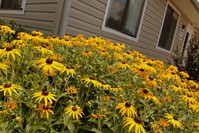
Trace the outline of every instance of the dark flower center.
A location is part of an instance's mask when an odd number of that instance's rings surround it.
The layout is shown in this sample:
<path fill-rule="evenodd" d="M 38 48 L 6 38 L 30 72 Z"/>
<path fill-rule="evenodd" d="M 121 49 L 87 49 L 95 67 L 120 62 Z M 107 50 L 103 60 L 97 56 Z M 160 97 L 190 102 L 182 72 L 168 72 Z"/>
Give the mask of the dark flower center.
<path fill-rule="evenodd" d="M 130 52 L 127 52 L 127 54 L 130 54 Z"/>
<path fill-rule="evenodd" d="M 107 84 L 103 82 L 102 84 L 105 85 Z"/>
<path fill-rule="evenodd" d="M 191 95 L 187 95 L 187 97 L 193 97 Z"/>
<path fill-rule="evenodd" d="M 130 107 L 131 105 L 131 103 L 130 102 L 126 102 L 125 105 L 126 107 Z"/>
<path fill-rule="evenodd" d="M 0 46 L 0 49 L 4 49 L 4 47 Z"/>
<path fill-rule="evenodd" d="M 85 51 L 85 53 L 89 53 L 89 51 Z"/>
<path fill-rule="evenodd" d="M 154 66 L 150 63 L 147 63 L 148 66 Z"/>
<path fill-rule="evenodd" d="M 10 83 L 6 83 L 4 86 L 4 88 L 8 88 L 12 86 L 11 85 Z"/>
<path fill-rule="evenodd" d="M 122 64 L 126 64 L 126 62 L 122 62 Z"/>
<path fill-rule="evenodd" d="M 176 120 L 177 120 L 177 117 L 174 116 L 173 119 Z"/>
<path fill-rule="evenodd" d="M 179 86 L 175 84 L 176 87 L 180 87 Z"/>
<path fill-rule="evenodd" d="M 149 77 L 150 80 L 154 80 L 154 78 L 150 76 Z"/>
<path fill-rule="evenodd" d="M 149 91 L 145 89 L 144 88 L 143 93 L 147 94 L 148 92 Z"/>
<path fill-rule="evenodd" d="M 47 58 L 46 63 L 50 65 L 51 64 L 53 63 L 53 59 L 48 59 Z"/>
<path fill-rule="evenodd" d="M 135 117 L 134 120 L 136 123 L 141 124 L 142 123 L 141 119 L 140 119 L 137 117 Z"/>
<path fill-rule="evenodd" d="M 47 106 L 43 106 L 44 111 L 45 110 L 48 110 L 50 108 Z"/>
<path fill-rule="evenodd" d="M 12 47 L 8 47 L 7 46 L 6 51 L 12 51 L 14 49 Z"/>
<path fill-rule="evenodd" d="M 91 80 L 96 80 L 92 77 L 88 78 Z"/>
<path fill-rule="evenodd" d="M 72 108 L 73 111 L 77 111 L 77 108 L 75 107 Z"/>
<path fill-rule="evenodd" d="M 67 69 L 72 69 L 70 67 L 66 66 Z"/>
<path fill-rule="evenodd" d="M 175 72 L 171 72 L 172 76 L 173 75 L 177 74 Z"/>
<path fill-rule="evenodd" d="M 143 72 L 144 72 L 144 69 L 138 69 Z"/>
<path fill-rule="evenodd" d="M 42 95 L 46 96 L 50 93 L 45 89 L 43 89 L 42 91 Z"/>

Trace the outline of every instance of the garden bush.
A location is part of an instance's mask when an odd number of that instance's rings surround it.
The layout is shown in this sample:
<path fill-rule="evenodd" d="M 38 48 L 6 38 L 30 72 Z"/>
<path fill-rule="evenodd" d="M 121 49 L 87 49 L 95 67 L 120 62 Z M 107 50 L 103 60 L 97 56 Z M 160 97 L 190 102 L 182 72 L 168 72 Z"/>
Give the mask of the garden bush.
<path fill-rule="evenodd" d="M 110 40 L 103 39 L 97 36 L 85 38 L 83 35 L 72 37 L 65 35 L 61 38 L 56 36 L 43 37 L 43 33 L 37 31 L 33 31 L 29 34 L 25 32 L 19 32 L 14 40 L 7 42 L 9 36 L 17 33 L 9 27 L 5 25 L 0 25 L 0 103 L 0 132 L 19 132 L 32 133 L 36 132 L 45 133 L 67 132 L 76 133 L 90 133 L 94 132 L 99 133 L 123 133 L 128 132 L 143 133 L 147 132 L 151 133 L 174 132 L 199 132 L 199 121 L 198 117 L 199 109 L 199 84 L 192 80 L 188 80 L 189 75 L 183 71 L 179 72 L 177 67 L 173 65 L 167 65 L 159 60 L 150 59 L 137 51 L 131 50 L 122 43 L 115 43 Z"/>

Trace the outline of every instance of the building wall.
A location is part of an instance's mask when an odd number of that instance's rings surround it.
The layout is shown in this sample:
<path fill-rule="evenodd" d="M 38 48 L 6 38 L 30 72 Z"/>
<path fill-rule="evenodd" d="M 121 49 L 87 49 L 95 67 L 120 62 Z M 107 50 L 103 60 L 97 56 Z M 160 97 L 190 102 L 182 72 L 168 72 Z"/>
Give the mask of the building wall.
<path fill-rule="evenodd" d="M 122 42 L 126 44 L 127 46 L 131 46 L 132 50 L 136 50 L 148 56 L 148 57 L 157 58 L 165 61 L 170 60 L 171 60 L 170 55 L 170 53 L 162 51 L 163 50 L 156 49 L 157 42 L 159 37 L 161 27 L 164 16 L 165 11 L 167 2 L 167 0 L 148 0 L 147 3 L 146 7 L 139 37 L 138 41 L 133 41 L 117 35 L 101 30 L 104 17 L 107 1 L 108 0 L 90 0 L 92 1 L 84 0 L 72 0 L 72 3 L 67 25 L 66 34 L 68 34 L 72 36 L 75 36 L 79 34 L 84 34 L 86 37 L 91 36 L 100 36 L 106 39 L 110 39 L 115 42 Z M 179 30 L 182 24 L 187 24 L 187 23 L 183 17 L 180 17 L 180 19 L 176 33 L 178 33 Z M 179 40 L 177 36 L 175 36 L 174 43 L 175 44 L 181 44 L 183 40 L 181 41 Z"/>
<path fill-rule="evenodd" d="M 59 22 L 62 12 L 62 10 L 63 0 L 27 0 L 26 3 L 25 10 L 24 14 L 8 14 L 0 13 L 0 19 L 1 19 L 8 23 L 8 22 L 13 20 L 17 22 L 15 23 L 25 26 L 26 29 L 31 31 L 34 30 L 38 30 L 48 35 L 53 35 L 58 34 L 59 25 L 60 21 Z"/>

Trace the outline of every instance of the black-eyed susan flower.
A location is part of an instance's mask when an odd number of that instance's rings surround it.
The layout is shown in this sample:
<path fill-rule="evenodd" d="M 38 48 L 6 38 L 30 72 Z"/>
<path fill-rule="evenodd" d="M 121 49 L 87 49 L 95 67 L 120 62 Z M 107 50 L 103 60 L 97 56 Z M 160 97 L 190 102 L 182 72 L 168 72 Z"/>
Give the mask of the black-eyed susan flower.
<path fill-rule="evenodd" d="M 151 126 L 154 130 L 155 133 L 164 133 L 162 130 L 162 129 L 158 123 L 159 122 L 153 122 L 153 124 Z"/>
<path fill-rule="evenodd" d="M 157 88 L 158 84 L 157 85 L 156 79 L 151 76 L 148 76 L 146 79 L 146 84 L 151 87 Z"/>
<path fill-rule="evenodd" d="M 48 48 L 45 46 L 34 46 L 36 47 L 32 47 L 42 53 L 43 55 L 48 54 L 53 54 L 53 51 Z"/>
<path fill-rule="evenodd" d="M 71 106 L 67 107 L 64 109 L 65 113 L 63 114 L 65 114 L 69 117 L 72 117 L 72 119 L 77 119 L 77 120 L 81 118 L 82 118 L 82 117 L 84 114 L 82 108 L 81 110 L 81 106 L 80 108 L 77 104 L 76 106 Z"/>
<path fill-rule="evenodd" d="M 132 67 L 126 62 L 120 62 L 115 65 L 117 68 L 125 69 L 123 70 L 129 69 Z"/>
<path fill-rule="evenodd" d="M 10 100 L 9 99 L 6 103 L 6 106 L 9 111 L 12 112 L 12 110 L 14 110 L 17 106 L 17 105 L 16 101 Z"/>
<path fill-rule="evenodd" d="M 197 100 L 191 95 L 181 95 L 181 97 L 185 102 L 189 104 L 189 103 L 193 104 L 197 102 Z"/>
<path fill-rule="evenodd" d="M 63 67 L 63 64 L 62 64 L 58 62 L 53 60 L 54 59 L 48 58 L 41 58 L 41 59 L 36 61 L 35 64 L 37 65 L 36 67 L 37 69 L 41 69 L 42 67 L 42 70 L 45 75 L 56 75 L 56 70 L 61 71 Z"/>
<path fill-rule="evenodd" d="M 134 127 L 134 129 L 135 133 L 146 133 L 146 132 L 142 125 L 142 120 L 140 118 L 136 117 L 132 118 L 126 117 L 125 116 L 123 120 L 124 122 L 124 128 L 128 126 L 129 125 L 128 133 L 129 132 L 130 133 Z"/>
<path fill-rule="evenodd" d="M 160 118 L 158 122 L 159 125 L 163 127 L 167 127 L 171 125 L 167 122 L 169 121 L 164 120 L 166 119 Z"/>
<path fill-rule="evenodd" d="M 24 119 L 18 116 L 15 118 L 16 123 L 17 122 L 22 122 L 23 120 Z"/>
<path fill-rule="evenodd" d="M 115 52 L 113 54 L 114 58 L 115 58 L 122 61 L 124 60 L 124 58 L 121 53 Z"/>
<path fill-rule="evenodd" d="M 3 24 L 1 24 L 0 27 L 0 33 L 4 33 L 4 34 L 8 33 L 11 34 L 15 34 L 16 31 L 12 30 L 10 27 Z"/>
<path fill-rule="evenodd" d="M 174 115 L 167 113 L 165 113 L 165 118 L 169 119 L 167 121 L 167 122 L 173 125 L 174 128 L 180 128 L 182 131 L 183 125 L 178 121 L 177 117 L 174 116 Z"/>
<path fill-rule="evenodd" d="M 123 88 L 119 87 L 111 87 L 110 90 L 113 91 L 117 92 L 122 91 L 124 91 Z"/>
<path fill-rule="evenodd" d="M 0 86 L 0 91 L 3 91 L 4 96 L 12 96 L 12 92 L 16 93 L 17 94 L 18 93 L 17 90 L 22 90 L 22 87 L 21 86 L 9 83 L 2 83 L 4 84 Z"/>
<path fill-rule="evenodd" d="M 89 77 L 91 78 L 84 78 L 80 79 L 83 80 L 84 84 L 89 85 L 89 83 L 93 84 L 95 88 L 96 87 L 100 87 L 101 85 L 101 83 L 93 78 L 94 77 Z"/>
<path fill-rule="evenodd" d="M 94 56 L 92 55 L 94 54 L 90 51 L 82 51 L 82 55 L 88 57 Z"/>
<path fill-rule="evenodd" d="M 104 96 L 101 98 L 105 101 L 109 101 L 111 97 L 112 96 Z"/>
<path fill-rule="evenodd" d="M 4 61 L 2 62 L 0 62 L 0 69 L 5 70 L 6 70 L 10 67 L 7 65 L 11 63 L 10 62 Z"/>
<path fill-rule="evenodd" d="M 183 71 L 182 71 L 178 73 L 180 74 L 179 75 L 183 78 L 189 78 L 191 76 L 187 75 L 189 74 Z"/>
<path fill-rule="evenodd" d="M 40 36 L 44 35 L 42 32 L 38 31 L 31 31 L 31 35 L 32 34 Z"/>
<path fill-rule="evenodd" d="M 16 55 L 20 57 L 21 57 L 21 53 L 20 49 L 15 49 L 12 47 L 6 47 L 2 53 L 1 54 L 2 57 L 6 56 L 8 58 L 12 57 L 15 61 Z"/>
<path fill-rule="evenodd" d="M 103 83 L 100 84 L 100 88 L 101 87 L 104 89 L 109 90 L 107 89 L 111 88 L 111 85 L 108 84 L 103 82 Z"/>
<path fill-rule="evenodd" d="M 140 94 L 140 96 L 144 97 L 146 100 L 150 101 L 152 99 L 153 93 L 147 88 L 141 88 L 136 91 L 136 92 Z"/>
<path fill-rule="evenodd" d="M 26 45 L 26 41 L 19 38 L 17 38 L 10 43 L 13 45 L 15 45 L 20 48 L 24 48 Z"/>
<path fill-rule="evenodd" d="M 182 88 L 176 84 L 175 85 L 171 85 L 167 87 L 172 88 L 173 91 L 176 92 L 181 92 L 182 90 Z"/>
<path fill-rule="evenodd" d="M 42 89 L 44 90 L 34 93 L 32 98 L 36 98 L 35 102 L 37 102 L 38 100 L 39 103 L 43 100 L 45 106 L 47 106 L 48 103 L 51 103 L 52 105 L 53 101 L 56 101 L 55 97 L 57 96 L 54 94 L 53 94 L 45 89 Z"/>
<path fill-rule="evenodd" d="M 67 94 L 75 94 L 79 92 L 78 90 L 79 89 L 73 86 L 70 86 L 65 89 L 65 90 Z"/>
<path fill-rule="evenodd" d="M 197 114 L 199 111 L 199 102 L 197 102 L 193 104 L 189 104 L 189 108 L 193 109 Z"/>
<path fill-rule="evenodd" d="M 41 110 L 40 115 L 41 118 L 45 117 L 43 116 L 46 115 L 47 120 L 49 117 L 50 112 L 51 114 L 55 114 L 54 113 L 51 109 L 51 103 L 46 104 L 48 105 L 41 104 L 43 103 L 38 103 L 38 108 L 34 109 L 37 110 Z"/>
<path fill-rule="evenodd" d="M 69 76 L 74 77 L 76 74 L 75 69 L 72 68 L 68 66 L 63 66 L 61 72 L 62 73 L 66 72 L 66 75 Z"/>
<path fill-rule="evenodd" d="M 96 114 L 92 113 L 91 116 L 94 118 L 103 119 L 107 116 L 101 113 L 94 113 Z"/>
<path fill-rule="evenodd" d="M 133 106 L 128 100 L 127 102 L 119 103 L 117 104 L 116 109 L 117 109 L 121 110 L 118 112 L 122 115 L 121 116 L 133 117 L 131 116 L 137 116 L 137 114 L 136 110 Z"/>

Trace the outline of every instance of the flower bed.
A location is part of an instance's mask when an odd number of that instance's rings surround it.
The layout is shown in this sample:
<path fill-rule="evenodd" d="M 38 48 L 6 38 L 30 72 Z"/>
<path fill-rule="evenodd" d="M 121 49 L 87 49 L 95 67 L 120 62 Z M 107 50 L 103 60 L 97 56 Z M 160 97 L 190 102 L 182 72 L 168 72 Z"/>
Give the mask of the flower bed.
<path fill-rule="evenodd" d="M 199 121 L 198 117 L 199 107 L 199 84 L 192 80 L 188 80 L 189 75 L 183 71 L 179 72 L 176 66 L 164 64 L 162 61 L 148 58 L 137 51 L 133 51 L 128 48 L 122 43 L 115 43 L 110 40 L 105 40 L 99 37 L 94 37 L 84 38 L 82 34 L 71 38 L 65 34 L 62 38 L 56 37 L 43 37 L 43 33 L 36 31 L 32 31 L 31 34 L 24 32 L 17 33 L 17 37 L 13 41 L 12 36 L 16 32 L 6 25 L 0 25 L 0 55 L 1 59 L 0 66 L 0 92 L 0 99 L 1 105 L 0 110 L 0 132 L 70 132 L 75 133 L 102 132 L 106 133 L 117 132 L 137 132 L 135 133 L 144 132 L 195 132 L 199 131 Z"/>

